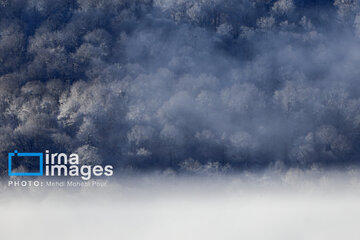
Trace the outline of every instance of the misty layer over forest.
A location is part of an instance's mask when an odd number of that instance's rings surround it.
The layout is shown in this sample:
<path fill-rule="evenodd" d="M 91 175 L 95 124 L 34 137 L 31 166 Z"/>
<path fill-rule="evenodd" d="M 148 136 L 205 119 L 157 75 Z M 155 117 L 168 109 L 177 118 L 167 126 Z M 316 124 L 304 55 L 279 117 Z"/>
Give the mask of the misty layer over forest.
<path fill-rule="evenodd" d="M 316 1 L 304 0 L 56 0 L 0 0 L 0 150 L 2 158 L 6 159 L 7 153 L 16 149 L 22 152 L 36 152 L 48 150 L 52 152 L 77 153 L 82 164 L 113 164 L 116 169 L 141 171 L 154 170 L 197 173 L 261 169 L 276 169 L 326 167 L 351 167 L 360 161 L 360 3 L 355 0 Z M 0 161 L 0 171 L 7 171 L 6 161 Z"/>

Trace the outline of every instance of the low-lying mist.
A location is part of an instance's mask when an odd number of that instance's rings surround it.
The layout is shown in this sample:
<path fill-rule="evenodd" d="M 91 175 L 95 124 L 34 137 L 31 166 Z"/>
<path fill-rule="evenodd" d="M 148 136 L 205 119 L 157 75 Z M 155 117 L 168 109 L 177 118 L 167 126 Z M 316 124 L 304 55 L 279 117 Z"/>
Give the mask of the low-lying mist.
<path fill-rule="evenodd" d="M 279 180 L 274 180 L 271 174 L 261 175 L 250 174 L 222 177 L 177 177 L 153 175 L 144 175 L 140 177 L 126 177 L 108 182 L 105 187 L 61 188 L 17 188 L 3 186 L 0 195 L 0 221 L 2 237 L 16 239 L 91 239 L 190 239 L 290 239 L 356 239 L 360 232 L 358 225 L 360 218 L 360 187 L 359 174 L 339 172 L 301 172 L 297 170 L 283 175 L 277 174 Z"/>

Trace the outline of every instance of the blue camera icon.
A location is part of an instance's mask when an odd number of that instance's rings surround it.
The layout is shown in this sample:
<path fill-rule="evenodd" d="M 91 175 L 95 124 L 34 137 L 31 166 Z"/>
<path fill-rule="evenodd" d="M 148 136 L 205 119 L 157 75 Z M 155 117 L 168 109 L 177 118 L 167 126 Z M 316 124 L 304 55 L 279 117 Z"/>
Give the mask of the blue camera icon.
<path fill-rule="evenodd" d="M 11 176 L 43 176 L 43 153 L 21 153 L 16 150 L 12 153 L 9 153 L 8 156 L 8 175 Z M 14 156 L 23 157 L 38 157 L 39 159 L 39 172 L 12 172 L 12 160 Z"/>

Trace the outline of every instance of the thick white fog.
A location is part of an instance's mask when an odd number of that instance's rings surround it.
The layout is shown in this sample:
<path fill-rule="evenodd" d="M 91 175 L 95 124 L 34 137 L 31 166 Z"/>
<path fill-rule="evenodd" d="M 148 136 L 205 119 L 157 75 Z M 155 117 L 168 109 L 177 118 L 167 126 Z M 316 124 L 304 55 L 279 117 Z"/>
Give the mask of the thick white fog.
<path fill-rule="evenodd" d="M 281 180 L 277 181 L 266 180 L 266 176 L 257 176 L 245 177 L 235 176 L 224 178 L 213 177 L 205 178 L 179 178 L 150 176 L 134 179 L 120 179 L 115 182 L 109 182 L 106 188 L 51 188 L 43 189 L 3 188 L 0 199 L 0 214 L 1 239 L 50 239 L 54 240 L 73 239 L 118 239 L 135 240 L 152 239 L 157 240 L 166 239 L 202 239 L 206 240 L 225 239 L 279 240 L 298 239 L 318 240 L 323 239 L 336 240 L 340 239 L 357 240 L 360 233 L 360 187 L 359 181 L 356 176 L 334 173 L 322 175 L 292 172 L 282 176 Z"/>

